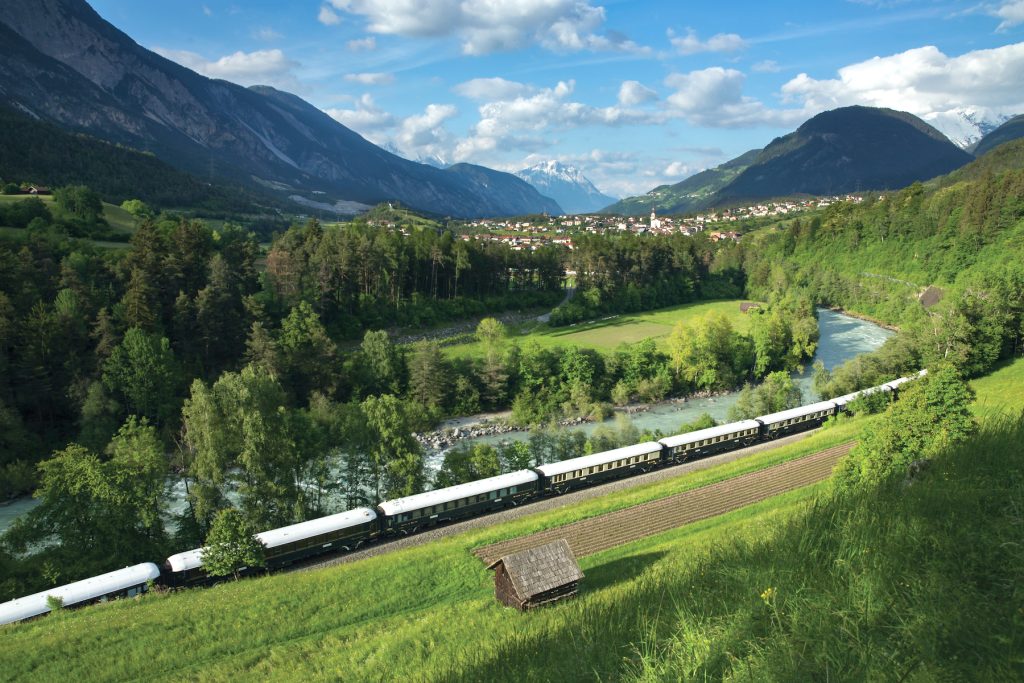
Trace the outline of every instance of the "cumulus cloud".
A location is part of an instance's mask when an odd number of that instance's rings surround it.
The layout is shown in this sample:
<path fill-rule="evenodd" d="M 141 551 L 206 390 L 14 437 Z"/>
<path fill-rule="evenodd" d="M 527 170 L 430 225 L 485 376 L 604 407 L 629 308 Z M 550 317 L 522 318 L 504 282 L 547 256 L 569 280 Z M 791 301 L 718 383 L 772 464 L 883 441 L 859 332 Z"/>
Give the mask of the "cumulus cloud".
<path fill-rule="evenodd" d="M 677 161 L 673 161 L 662 171 L 663 175 L 671 177 L 680 177 L 692 175 L 694 173 L 694 169 L 684 162 Z"/>
<path fill-rule="evenodd" d="M 291 89 L 298 89 L 298 84 L 291 72 L 299 64 L 286 56 L 280 49 L 260 50 L 248 53 L 239 51 L 211 62 L 195 52 L 176 50 L 170 50 L 154 47 L 154 51 L 167 58 L 208 77 L 223 79 L 245 86 L 262 84 L 273 85 Z"/>
<path fill-rule="evenodd" d="M 711 127 L 738 127 L 762 125 L 786 126 L 801 122 L 805 116 L 801 110 L 781 110 L 771 109 L 758 100 L 742 94 L 746 76 L 738 70 L 719 67 L 711 67 L 706 69 L 669 75 L 664 83 L 676 91 L 667 98 L 672 113 L 695 125 Z"/>
<path fill-rule="evenodd" d="M 343 77 L 347 81 L 367 85 L 386 85 L 394 82 L 394 75 L 390 73 L 372 72 L 358 73 L 348 74 Z"/>
<path fill-rule="evenodd" d="M 341 21 L 341 17 L 328 6 L 325 5 L 320 7 L 317 19 L 319 22 L 327 26 L 331 26 L 339 24 Z"/>
<path fill-rule="evenodd" d="M 490 153 L 497 149 L 506 150 L 512 149 L 527 150 L 549 146 L 543 135 L 552 131 L 567 130 L 587 125 L 614 126 L 665 121 L 665 114 L 622 106 L 596 107 L 570 99 L 575 87 L 575 81 L 559 81 L 554 87 L 538 89 L 513 97 L 485 102 L 479 106 L 480 119 L 473 127 L 468 138 L 459 141 L 453 156 L 460 160 L 467 160 Z"/>
<path fill-rule="evenodd" d="M 652 89 L 645 86 L 639 82 L 634 80 L 628 80 L 621 84 L 618 96 L 618 102 L 624 106 L 634 106 L 658 99 L 658 94 Z"/>
<path fill-rule="evenodd" d="M 742 37 L 734 33 L 718 33 L 705 40 L 700 40 L 695 30 L 688 28 L 685 35 L 677 37 L 671 29 L 668 32 L 671 44 L 680 54 L 688 55 L 706 52 L 734 52 L 745 48 L 747 43 Z"/>
<path fill-rule="evenodd" d="M 355 39 L 351 40 L 346 43 L 347 49 L 354 52 L 367 51 L 371 51 L 376 49 L 376 39 L 371 36 L 361 39 Z"/>
<path fill-rule="evenodd" d="M 994 10 L 994 15 L 1003 20 L 997 28 L 997 31 L 1004 31 L 1020 24 L 1024 23 L 1024 0 L 1008 0 L 999 7 Z"/>
<path fill-rule="evenodd" d="M 429 157 L 446 158 L 453 143 L 453 136 L 444 126 L 445 122 L 457 115 L 457 110 L 453 105 L 439 104 L 428 104 L 422 114 L 413 115 L 402 120 L 394 141 L 395 145 L 409 156 L 415 158 Z"/>
<path fill-rule="evenodd" d="M 851 104 L 862 104 L 904 110 L 920 116 L 973 106 L 1015 113 L 1024 110 L 1024 42 L 996 48 L 972 51 L 956 57 L 947 56 L 934 46 L 927 46 L 884 57 L 877 57 L 839 69 L 836 79 L 814 79 L 803 72 L 785 84 L 782 93 L 786 101 L 799 103 L 809 111 L 815 112 Z"/>
<path fill-rule="evenodd" d="M 516 49 L 532 41 L 554 51 L 603 50 L 644 50 L 639 45 L 617 34 L 599 35 L 595 33 L 605 22 L 604 8 L 591 5 L 587 0 L 434 0 L 428 3 L 418 0 L 329 0 L 335 9 L 363 17 L 367 22 L 367 29 L 373 33 L 420 37 L 458 37 L 465 54 L 480 55 L 498 51 Z"/>
<path fill-rule="evenodd" d="M 364 94 L 356 102 L 355 109 L 345 109 L 335 108 L 325 110 L 327 114 L 343 125 L 354 130 L 374 142 L 380 141 L 379 133 L 396 126 L 396 117 L 377 106 L 371 95 Z"/>
<path fill-rule="evenodd" d="M 454 86 L 453 91 L 460 95 L 469 99 L 484 101 L 493 100 L 507 100 L 527 94 L 534 90 L 531 86 L 499 77 L 490 78 L 475 78 Z"/>

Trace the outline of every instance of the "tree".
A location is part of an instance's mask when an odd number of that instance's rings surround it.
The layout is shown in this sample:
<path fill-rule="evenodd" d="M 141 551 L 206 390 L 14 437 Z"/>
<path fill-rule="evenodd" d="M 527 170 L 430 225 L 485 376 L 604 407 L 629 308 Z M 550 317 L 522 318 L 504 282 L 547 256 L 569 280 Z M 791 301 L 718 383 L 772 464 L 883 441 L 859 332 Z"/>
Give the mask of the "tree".
<path fill-rule="evenodd" d="M 73 185 L 54 190 L 53 196 L 55 205 L 60 216 L 90 224 L 97 223 L 102 220 L 103 206 L 99 195 L 84 185 Z"/>
<path fill-rule="evenodd" d="M 798 407 L 802 401 L 801 391 L 794 383 L 791 376 L 785 372 L 780 371 L 769 374 L 762 383 L 754 388 L 747 384 L 741 392 L 736 402 L 729 410 L 729 419 L 737 421 L 777 412 L 791 408 Z"/>
<path fill-rule="evenodd" d="M 318 315 L 309 303 L 302 301 L 292 309 L 282 323 L 281 332 L 277 342 L 284 383 L 299 400 L 305 400 L 313 390 L 328 393 L 333 389 L 336 347 L 323 326 Z"/>
<path fill-rule="evenodd" d="M 148 334 L 139 328 L 135 327 L 128 330 L 103 367 L 103 385 L 111 395 L 119 399 L 127 413 L 146 417 L 160 425 L 167 424 L 174 413 L 179 399 L 177 394 L 179 379 L 177 364 L 167 339 L 154 334 Z"/>
<path fill-rule="evenodd" d="M 423 490 L 423 449 L 412 436 L 405 407 L 397 396 L 387 395 L 372 396 L 363 401 L 361 406 L 370 434 L 370 453 L 373 464 L 374 490 L 377 502 L 386 498 L 406 496 Z"/>
<path fill-rule="evenodd" d="M 122 202 L 121 207 L 124 210 L 137 218 L 151 218 L 153 215 L 153 211 L 146 203 L 139 199 L 127 199 Z"/>
<path fill-rule="evenodd" d="M 168 550 L 161 518 L 163 496 L 168 464 L 156 430 L 144 420 L 133 417 L 126 421 L 108 447 L 108 458 L 104 459 L 83 446 L 72 443 L 39 465 L 40 483 L 35 495 L 41 503 L 12 526 L 4 538 L 20 553 L 35 545 L 52 546 L 44 553 L 72 568 L 71 580 L 161 556 Z"/>
<path fill-rule="evenodd" d="M 962 442 L 975 432 L 977 426 L 970 409 L 975 394 L 953 365 L 947 365 L 901 388 L 899 400 L 892 404 L 875 427 L 864 435 L 861 441 L 841 463 L 837 471 L 837 485 L 842 488 L 876 485 L 891 476 L 906 472 L 910 464 L 916 460 L 931 458 L 951 445 Z"/>
<path fill-rule="evenodd" d="M 226 576 L 230 574 L 237 580 L 241 570 L 248 568 L 254 569 L 265 566 L 264 546 L 256 536 L 258 530 L 247 518 L 234 508 L 227 508 L 218 512 L 214 518 L 202 552 L 203 566 L 210 576 Z"/>
<path fill-rule="evenodd" d="M 506 330 L 504 324 L 492 317 L 488 317 L 481 320 L 476 329 L 476 337 L 484 346 L 488 353 L 495 350 L 500 343 L 506 336 Z"/>
<path fill-rule="evenodd" d="M 366 377 L 366 385 L 363 389 L 366 395 L 388 393 L 395 394 L 399 393 L 403 369 L 402 356 L 385 330 L 366 331 L 360 347 L 361 366 Z"/>
<path fill-rule="evenodd" d="M 416 344 L 408 363 L 409 379 L 409 396 L 421 404 L 427 406 L 437 414 L 441 414 L 451 392 L 450 379 L 450 370 L 438 343 L 423 341 Z M 472 406 L 472 394 L 475 390 L 462 375 L 456 379 L 456 399 L 468 406 Z M 479 394 L 477 393 L 476 400 L 478 405 Z"/>

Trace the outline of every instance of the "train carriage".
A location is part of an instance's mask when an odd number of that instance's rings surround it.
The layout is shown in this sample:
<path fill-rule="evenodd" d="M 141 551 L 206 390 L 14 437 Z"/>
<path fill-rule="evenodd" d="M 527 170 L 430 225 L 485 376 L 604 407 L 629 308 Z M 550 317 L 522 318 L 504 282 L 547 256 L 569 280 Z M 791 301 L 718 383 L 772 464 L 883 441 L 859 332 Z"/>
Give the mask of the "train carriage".
<path fill-rule="evenodd" d="M 837 407 L 835 401 L 825 401 L 812 404 L 757 417 L 756 420 L 762 424 L 761 436 L 765 439 L 774 439 L 789 434 L 807 430 L 819 426 L 827 419 L 836 413 Z"/>
<path fill-rule="evenodd" d="M 755 420 L 744 421 L 722 425 L 664 438 L 659 441 L 668 451 L 667 456 L 671 462 L 678 463 L 684 462 L 716 453 L 744 447 L 754 444 L 759 440 L 761 424 Z"/>
<path fill-rule="evenodd" d="M 489 511 L 516 505 L 534 496 L 537 491 L 538 474 L 531 470 L 520 470 L 515 472 L 379 503 L 378 509 L 382 514 L 381 531 L 391 533 L 410 533 L 424 527 L 477 515 Z"/>
<path fill-rule="evenodd" d="M 595 454 L 539 466 L 534 469 L 542 475 L 541 490 L 547 493 L 558 493 L 610 479 L 652 469 L 662 464 L 662 444 L 655 442 L 646 442 Z"/>
<path fill-rule="evenodd" d="M 48 599 L 52 597 L 59 599 L 64 607 L 80 606 L 113 598 L 132 597 L 145 591 L 149 582 L 157 580 L 160 576 L 160 570 L 155 563 L 143 563 L 54 588 L 0 604 L 0 625 L 32 618 L 52 611 Z"/>
<path fill-rule="evenodd" d="M 363 507 L 259 533 L 255 536 L 264 545 L 264 555 L 267 569 L 276 569 L 302 559 L 335 550 L 351 550 L 378 536 L 377 514 L 373 509 Z M 192 585 L 204 583 L 210 580 L 202 565 L 203 547 L 170 556 L 164 564 L 172 585 Z M 240 573 L 247 573 L 248 568 L 242 568 Z"/>

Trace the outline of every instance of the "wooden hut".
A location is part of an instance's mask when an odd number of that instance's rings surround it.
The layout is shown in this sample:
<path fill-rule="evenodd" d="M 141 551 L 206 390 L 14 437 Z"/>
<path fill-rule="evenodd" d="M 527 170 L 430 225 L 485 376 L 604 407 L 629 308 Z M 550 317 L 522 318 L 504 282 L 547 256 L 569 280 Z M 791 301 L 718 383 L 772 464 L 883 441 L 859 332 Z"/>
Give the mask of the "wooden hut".
<path fill-rule="evenodd" d="M 575 595 L 579 581 L 584 577 L 568 543 L 564 538 L 553 542 L 505 556 L 490 564 L 487 569 L 495 569 L 495 593 L 498 601 L 521 610 L 529 609 Z"/>

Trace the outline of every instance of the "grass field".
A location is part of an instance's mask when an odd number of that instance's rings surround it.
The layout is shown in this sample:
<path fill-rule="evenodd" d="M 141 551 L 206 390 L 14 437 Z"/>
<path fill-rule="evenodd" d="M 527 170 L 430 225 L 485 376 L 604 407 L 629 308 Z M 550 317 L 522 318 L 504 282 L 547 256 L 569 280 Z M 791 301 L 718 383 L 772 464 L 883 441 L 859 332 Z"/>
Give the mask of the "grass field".
<path fill-rule="evenodd" d="M 816 497 L 825 485 L 800 489 L 733 512 L 584 557 L 580 563 L 586 575 L 578 599 L 523 615 L 495 604 L 491 575 L 471 553 L 474 548 L 649 501 L 760 469 L 852 439 L 872 422 L 863 419 L 841 421 L 798 443 L 723 465 L 394 553 L 322 570 L 273 576 L 67 611 L 25 624 L 0 628 L 0 671 L 14 680 L 432 680 L 672 680 L 732 677 L 755 680 L 872 679 L 884 671 L 901 673 L 909 652 L 925 662 L 918 680 L 956 679 L 973 670 L 994 676 L 1022 643 L 1020 634 L 994 642 L 991 632 L 1006 634 L 1005 619 L 1021 606 L 999 593 L 1006 586 L 1022 585 L 1020 545 L 1002 541 L 1020 528 L 985 516 L 1019 515 L 1020 506 L 1005 499 L 1013 491 L 1021 498 L 1020 469 L 1004 452 L 1020 434 L 986 435 L 969 458 L 942 461 L 925 473 L 929 483 L 838 504 Z M 1018 405 L 1022 360 L 976 382 L 979 411 Z"/>
<path fill-rule="evenodd" d="M 131 214 L 117 206 L 103 202 L 103 216 L 114 231 L 125 234 L 133 233 L 137 225 L 137 219 Z M 30 199 L 32 195 L 0 195 L 0 205 Z M 53 197 L 48 195 L 39 197 L 52 211 Z M 4 228 L 4 234 L 15 235 L 17 229 L 9 228 Z M 117 243 L 105 243 L 105 244 L 121 246 Z"/>
<path fill-rule="evenodd" d="M 977 398 L 974 408 L 975 413 L 982 417 L 1000 414 L 1020 414 L 1024 409 L 1024 359 L 1018 359 L 1005 364 L 989 375 L 972 381 L 973 386 L 977 393 Z"/>
<path fill-rule="evenodd" d="M 694 323 L 708 314 L 721 314 L 727 317 L 735 329 L 745 332 L 749 329 L 749 317 L 739 311 L 740 300 L 727 300 L 682 305 L 643 313 L 617 315 L 606 319 L 565 327 L 553 327 L 539 323 L 529 323 L 508 327 L 508 339 L 522 345 L 535 341 L 543 348 L 576 346 L 604 351 L 611 351 L 623 343 L 634 343 L 651 337 L 663 348 L 667 337 L 677 322 Z M 444 351 L 451 357 L 473 357 L 482 355 L 484 349 L 479 342 L 449 346 Z"/>

